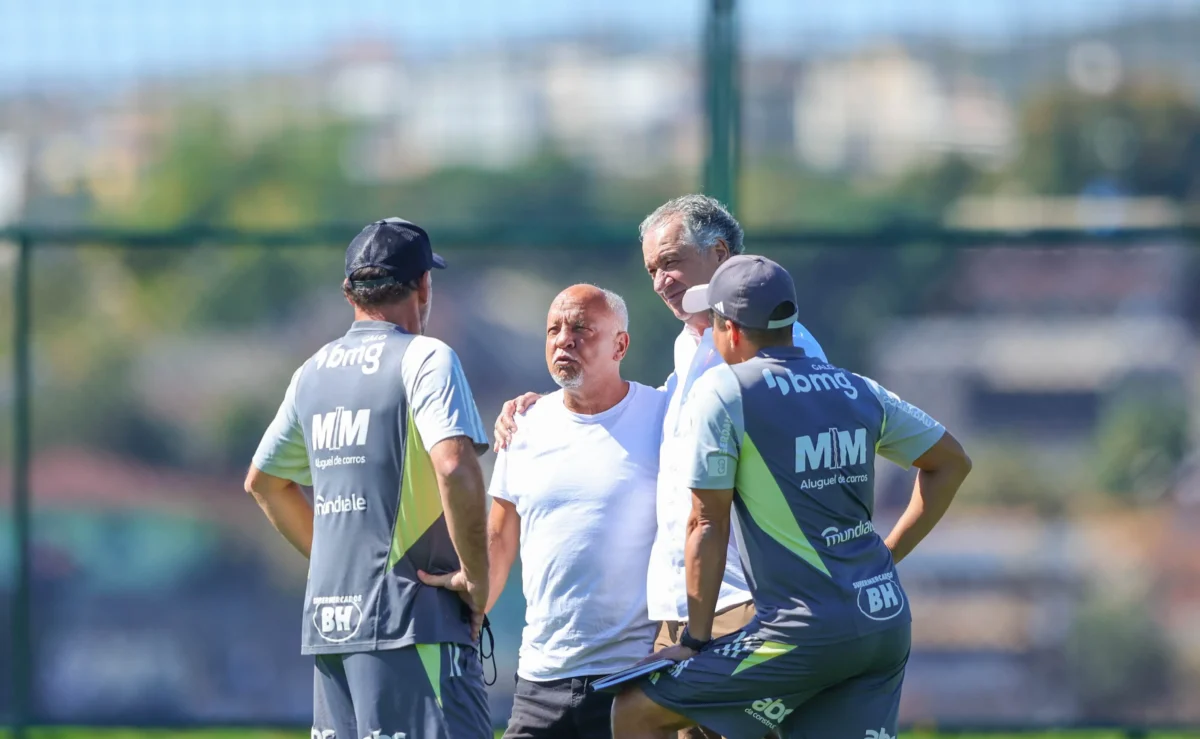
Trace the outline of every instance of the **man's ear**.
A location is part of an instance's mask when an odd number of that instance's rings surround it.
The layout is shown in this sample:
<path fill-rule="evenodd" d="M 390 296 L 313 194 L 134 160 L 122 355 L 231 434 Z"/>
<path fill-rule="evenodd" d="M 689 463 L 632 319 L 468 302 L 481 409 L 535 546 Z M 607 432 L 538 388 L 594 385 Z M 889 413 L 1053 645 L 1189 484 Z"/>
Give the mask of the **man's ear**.
<path fill-rule="evenodd" d="M 617 333 L 616 342 L 615 359 L 618 361 L 623 360 L 627 353 L 630 343 L 630 335 L 626 332 L 622 331 Z"/>
<path fill-rule="evenodd" d="M 426 271 L 421 277 L 418 284 L 418 294 L 421 302 L 425 303 L 429 302 L 430 296 L 432 289 L 432 271 Z"/>
<path fill-rule="evenodd" d="M 730 250 L 726 241 L 723 239 L 718 238 L 716 245 L 713 247 L 716 252 L 718 264 L 724 262 L 731 254 Z"/>
<path fill-rule="evenodd" d="M 736 347 L 741 343 L 742 339 L 741 329 L 737 324 L 727 320 L 729 335 L 730 333 L 730 342 L 731 346 Z"/>

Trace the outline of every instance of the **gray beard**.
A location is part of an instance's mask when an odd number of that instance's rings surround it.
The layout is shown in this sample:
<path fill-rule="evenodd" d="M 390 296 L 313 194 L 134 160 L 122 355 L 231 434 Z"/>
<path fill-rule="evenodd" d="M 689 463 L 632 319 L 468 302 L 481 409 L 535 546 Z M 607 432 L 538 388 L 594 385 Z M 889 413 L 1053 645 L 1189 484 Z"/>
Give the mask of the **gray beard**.
<path fill-rule="evenodd" d="M 582 386 L 583 381 L 582 372 L 570 377 L 564 377 L 552 372 L 552 378 L 561 388 L 571 390 L 577 389 Z"/>

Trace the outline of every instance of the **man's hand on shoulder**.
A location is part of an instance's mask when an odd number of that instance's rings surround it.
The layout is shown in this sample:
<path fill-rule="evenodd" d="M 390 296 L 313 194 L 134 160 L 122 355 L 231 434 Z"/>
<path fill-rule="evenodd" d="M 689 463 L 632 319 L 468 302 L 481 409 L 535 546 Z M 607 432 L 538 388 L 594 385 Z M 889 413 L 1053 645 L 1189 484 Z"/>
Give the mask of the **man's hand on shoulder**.
<path fill-rule="evenodd" d="M 523 414 L 541 398 L 540 394 L 528 392 L 521 396 L 508 401 L 503 405 L 502 410 L 495 423 L 494 430 L 495 440 L 494 449 L 497 453 L 508 447 L 517 428 L 515 416 L 519 414 Z"/>

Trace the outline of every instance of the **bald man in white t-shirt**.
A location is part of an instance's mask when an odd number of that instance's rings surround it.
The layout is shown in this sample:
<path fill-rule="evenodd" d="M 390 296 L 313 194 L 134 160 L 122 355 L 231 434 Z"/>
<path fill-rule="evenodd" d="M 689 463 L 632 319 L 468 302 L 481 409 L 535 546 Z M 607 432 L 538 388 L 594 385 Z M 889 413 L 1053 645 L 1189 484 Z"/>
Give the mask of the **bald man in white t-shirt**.
<path fill-rule="evenodd" d="M 620 296 L 585 284 L 565 289 L 553 302 L 547 319 L 546 358 L 551 376 L 562 389 L 547 396 L 519 420 L 520 434 L 497 457 L 489 491 L 494 500 L 489 517 L 490 609 L 501 594 L 515 558 L 521 556 L 523 592 L 527 605 L 513 710 L 505 737 L 512 739 L 554 738 L 609 739 L 612 694 L 589 690 L 593 680 L 637 663 L 651 651 L 657 627 L 647 613 L 646 578 L 656 527 L 656 486 L 660 437 L 666 394 L 620 377 L 620 364 L 629 346 L 627 309 Z"/>

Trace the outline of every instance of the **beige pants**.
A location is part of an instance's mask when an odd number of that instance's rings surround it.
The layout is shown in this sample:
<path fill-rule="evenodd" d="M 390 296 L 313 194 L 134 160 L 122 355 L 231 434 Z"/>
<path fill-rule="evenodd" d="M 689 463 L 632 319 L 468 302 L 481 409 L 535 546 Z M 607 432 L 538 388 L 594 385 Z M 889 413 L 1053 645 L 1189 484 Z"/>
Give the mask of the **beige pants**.
<path fill-rule="evenodd" d="M 752 620 L 756 613 L 753 602 L 730 607 L 716 614 L 712 627 L 712 637 L 717 638 L 730 634 L 744 627 Z M 687 622 L 662 621 L 654 645 L 655 651 L 677 644 L 679 636 Z M 678 732 L 678 739 L 720 739 L 719 735 L 701 727 L 692 727 Z"/>

